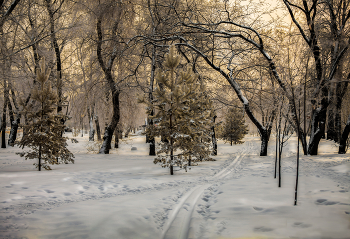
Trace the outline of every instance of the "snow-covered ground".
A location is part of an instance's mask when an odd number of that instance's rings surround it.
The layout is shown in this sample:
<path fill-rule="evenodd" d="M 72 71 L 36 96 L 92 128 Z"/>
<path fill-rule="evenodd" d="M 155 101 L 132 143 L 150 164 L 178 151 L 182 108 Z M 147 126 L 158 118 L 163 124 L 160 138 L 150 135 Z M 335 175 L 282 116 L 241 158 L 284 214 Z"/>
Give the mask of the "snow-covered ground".
<path fill-rule="evenodd" d="M 148 147 L 143 136 L 134 136 L 123 142 L 119 150 L 112 150 L 110 155 L 93 154 L 85 149 L 88 144 L 87 138 L 76 137 L 79 143 L 69 143 L 69 148 L 75 155 L 75 164 L 54 165 L 52 171 L 35 171 L 32 161 L 26 161 L 14 153 L 21 149 L 15 148 L 0 149 L 0 238 L 119 238 L 123 239 L 146 238 L 313 238 L 350 238 L 350 154 L 338 155 L 336 146 L 328 141 L 322 141 L 318 156 L 301 156 L 298 198 L 298 205 L 294 207 L 294 196 L 296 161 L 296 139 L 292 137 L 284 150 L 282 162 L 282 187 L 278 189 L 277 180 L 273 178 L 274 166 L 274 141 L 270 142 L 269 157 L 258 157 L 260 145 L 257 137 L 246 137 L 244 144 L 231 146 L 220 141 L 216 161 L 204 162 L 188 171 L 175 171 L 175 175 L 171 176 L 168 169 L 153 164 L 153 157 L 148 155 Z M 134 146 L 138 150 L 130 150 Z"/>

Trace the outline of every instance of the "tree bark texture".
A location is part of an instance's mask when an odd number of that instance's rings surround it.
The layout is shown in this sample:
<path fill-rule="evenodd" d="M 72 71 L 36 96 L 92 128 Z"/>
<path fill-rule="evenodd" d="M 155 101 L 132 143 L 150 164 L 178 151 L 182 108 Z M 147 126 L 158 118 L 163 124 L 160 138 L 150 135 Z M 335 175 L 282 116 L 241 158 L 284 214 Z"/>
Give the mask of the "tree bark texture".
<path fill-rule="evenodd" d="M 156 64 L 156 57 L 155 46 L 153 46 L 152 52 L 152 56 L 151 75 L 149 87 L 149 100 L 152 104 L 153 98 L 153 91 L 155 74 Z M 155 156 L 156 154 L 155 145 L 155 141 L 154 137 L 147 135 L 150 149 L 149 147 L 149 155 L 151 156 Z M 151 127 L 149 128 L 152 128 L 153 124 L 153 120 L 151 119 L 149 119 L 148 123 Z M 151 118 L 154 114 L 154 111 L 152 110 L 150 114 Z"/>
<path fill-rule="evenodd" d="M 49 14 L 50 22 L 50 28 L 51 38 L 53 46 L 55 53 L 56 59 L 57 89 L 58 100 L 57 113 L 60 113 L 62 110 L 62 69 L 61 54 L 56 35 L 55 30 L 54 14 L 58 9 L 55 11 L 53 11 L 52 6 L 51 0 L 45 0 L 46 4 L 46 7 Z"/>
<path fill-rule="evenodd" d="M 94 115 L 95 126 L 96 128 L 97 140 L 100 141 L 101 139 L 101 132 L 99 123 L 99 119 L 97 115 Z"/>
<path fill-rule="evenodd" d="M 324 136 L 325 130 L 326 117 L 327 111 L 328 103 L 327 99 L 324 98 L 321 103 L 321 106 L 315 110 L 313 114 L 312 123 L 311 127 L 312 127 L 311 131 L 311 135 L 309 143 L 308 152 L 309 155 L 317 155 L 319 143 L 323 136 Z"/>
<path fill-rule="evenodd" d="M 217 154 L 217 141 L 215 131 L 215 121 L 217 117 L 216 114 L 213 118 L 214 125 L 212 127 L 212 138 L 213 150 L 212 155 L 216 156 Z"/>
<path fill-rule="evenodd" d="M 350 114 L 347 121 L 347 122 L 340 139 L 339 151 L 337 152 L 340 154 L 345 154 L 346 152 L 347 142 L 350 132 Z"/>
<path fill-rule="evenodd" d="M 6 118 L 8 102 L 8 90 L 6 81 L 4 79 L 4 98 L 3 111 L 2 116 L 1 133 L 2 131 L 1 138 L 1 148 L 6 148 L 6 138 L 5 140 L 6 132 Z"/>
<path fill-rule="evenodd" d="M 110 123 L 106 128 L 103 138 L 103 143 L 101 148 L 99 152 L 101 154 L 109 154 L 109 150 L 111 149 L 111 143 L 113 134 L 119 122 L 120 116 L 119 94 L 119 92 L 118 91 L 114 91 L 116 92 L 112 92 L 113 110 L 112 119 Z"/>
<path fill-rule="evenodd" d="M 98 37 L 97 46 L 97 56 L 99 64 L 104 73 L 106 81 L 107 81 L 112 97 L 113 112 L 111 121 L 106 128 L 103 138 L 103 143 L 99 153 L 108 154 L 111 147 L 111 142 L 113 134 L 119 122 L 120 116 L 120 104 L 119 99 L 120 93 L 117 89 L 113 78 L 112 71 L 113 63 L 117 56 L 118 52 L 118 44 L 114 41 L 111 42 L 113 48 L 112 52 L 109 57 L 107 64 L 105 62 L 102 55 L 102 45 L 103 39 L 102 24 L 103 12 L 97 17 L 97 33 Z M 116 20 L 113 27 L 112 36 L 117 36 L 116 32 L 118 24 L 118 20 Z M 121 11 L 118 13 L 121 14 Z"/>

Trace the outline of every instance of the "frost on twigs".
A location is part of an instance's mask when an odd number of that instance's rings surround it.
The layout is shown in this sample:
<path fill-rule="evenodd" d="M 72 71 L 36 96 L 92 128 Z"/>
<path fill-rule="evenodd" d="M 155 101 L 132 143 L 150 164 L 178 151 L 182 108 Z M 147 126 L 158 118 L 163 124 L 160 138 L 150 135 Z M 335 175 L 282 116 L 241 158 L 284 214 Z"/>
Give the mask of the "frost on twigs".
<path fill-rule="evenodd" d="M 209 156 L 212 148 L 211 139 L 213 120 L 214 113 L 212 109 L 212 104 L 209 98 L 205 96 L 205 85 L 198 81 L 198 76 L 192 72 L 190 68 L 180 71 L 176 71 L 180 61 L 180 57 L 175 52 L 175 47 L 172 45 L 164 63 L 164 67 L 166 71 L 157 70 L 155 79 L 157 83 L 153 97 L 153 101 L 148 103 L 145 99 L 139 101 L 147 104 L 148 113 L 155 112 L 155 115 L 151 117 L 154 123 L 153 125 L 148 125 L 147 132 L 152 137 L 161 137 L 160 148 L 157 152 L 157 156 L 154 160 L 154 164 L 159 164 L 163 167 L 170 167 L 170 173 L 174 166 L 187 170 L 188 166 L 196 164 L 200 161 L 206 160 L 210 160 Z"/>
<path fill-rule="evenodd" d="M 67 148 L 66 137 L 61 136 L 65 127 L 63 123 L 67 118 L 67 116 L 53 113 L 57 108 L 58 99 L 56 95 L 52 90 L 50 82 L 48 80 L 50 74 L 50 70 L 45 68 L 45 60 L 43 59 L 37 72 L 37 78 L 38 84 L 32 89 L 31 94 L 32 103 L 25 107 L 25 104 L 22 103 L 23 109 L 23 113 L 27 116 L 28 122 L 23 127 L 25 133 L 21 141 L 15 143 L 23 148 L 26 147 L 30 148 L 30 151 L 22 152 L 18 154 L 26 159 L 38 159 L 38 163 L 34 164 L 40 171 L 42 167 L 47 170 L 51 169 L 49 165 L 72 162 L 74 164 L 74 156 Z"/>

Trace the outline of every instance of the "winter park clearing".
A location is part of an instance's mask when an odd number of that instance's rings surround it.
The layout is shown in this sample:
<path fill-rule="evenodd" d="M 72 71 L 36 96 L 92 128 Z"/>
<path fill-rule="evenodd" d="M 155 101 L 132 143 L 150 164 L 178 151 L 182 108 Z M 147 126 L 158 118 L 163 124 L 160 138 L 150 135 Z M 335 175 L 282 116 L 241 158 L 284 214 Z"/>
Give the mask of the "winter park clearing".
<path fill-rule="evenodd" d="M 169 175 L 169 169 L 153 164 L 154 156 L 148 156 L 148 147 L 143 136 L 136 135 L 122 142 L 118 150 L 112 150 L 110 155 L 96 154 L 87 151 L 88 138 L 77 137 L 78 143 L 68 142 L 68 147 L 75 156 L 75 164 L 52 165 L 52 171 L 36 171 L 31 160 L 26 161 L 15 153 L 21 150 L 15 146 L 0 150 L 0 201 L 1 205 L 0 220 L 0 238 L 177 238 L 346 238 L 350 238 L 350 163 L 349 154 L 338 155 L 336 145 L 329 141 L 321 141 L 318 156 L 301 156 L 298 198 L 298 205 L 294 207 L 294 195 L 296 164 L 296 138 L 292 137 L 284 150 L 282 161 L 282 188 L 277 188 L 277 180 L 273 178 L 274 166 L 274 143 L 271 139 L 268 157 L 259 157 L 260 142 L 258 137 L 247 136 L 244 144 L 231 146 L 219 141 L 218 156 L 214 157 L 216 161 L 203 162 L 187 171 L 176 171 L 173 176 Z M 130 150 L 134 146 L 138 150 Z"/>

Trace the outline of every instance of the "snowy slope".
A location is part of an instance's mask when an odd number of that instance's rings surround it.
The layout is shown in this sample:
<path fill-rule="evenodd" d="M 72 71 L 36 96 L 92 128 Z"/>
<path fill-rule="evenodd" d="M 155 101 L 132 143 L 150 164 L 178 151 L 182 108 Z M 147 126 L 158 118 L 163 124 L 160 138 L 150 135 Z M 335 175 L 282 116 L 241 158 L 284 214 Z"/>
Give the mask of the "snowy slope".
<path fill-rule="evenodd" d="M 274 164 L 274 141 L 270 142 L 269 157 L 259 157 L 259 140 L 255 137 L 248 137 L 243 145 L 219 144 L 218 155 L 213 162 L 204 162 L 188 171 L 175 171 L 175 175 L 171 176 L 168 170 L 153 164 L 153 157 L 148 156 L 148 147 L 143 136 L 136 136 L 122 143 L 120 149 L 111 151 L 110 155 L 89 154 L 86 149 L 87 139 L 78 137 L 79 143 L 69 143 L 69 147 L 76 157 L 75 164 L 54 165 L 52 171 L 35 171 L 31 161 L 26 161 L 13 153 L 21 150 L 17 148 L 0 149 L 0 238 L 202 238 L 350 238 L 350 162 L 349 155 L 338 155 L 336 146 L 327 141 L 321 141 L 320 156 L 301 156 L 298 205 L 293 207 L 295 180 L 296 154 L 296 139 L 292 138 L 286 147 L 282 164 L 282 188 L 277 188 L 277 180 L 273 178 Z M 137 150 L 130 149 L 137 146 Z"/>

